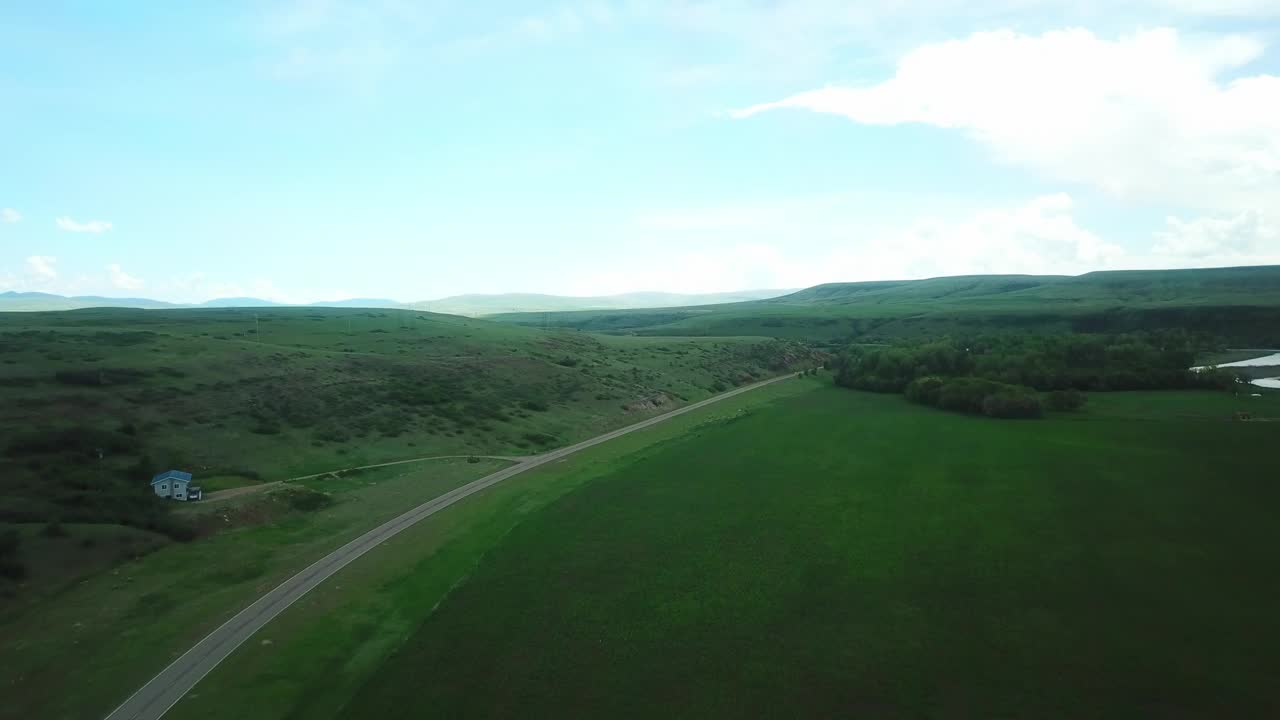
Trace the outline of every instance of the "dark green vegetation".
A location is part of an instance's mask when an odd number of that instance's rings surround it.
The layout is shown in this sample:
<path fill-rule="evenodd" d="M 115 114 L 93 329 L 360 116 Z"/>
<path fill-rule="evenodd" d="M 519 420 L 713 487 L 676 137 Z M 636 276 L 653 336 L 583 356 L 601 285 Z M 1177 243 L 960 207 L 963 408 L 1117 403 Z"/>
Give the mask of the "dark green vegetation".
<path fill-rule="evenodd" d="M 834 361 L 837 385 L 876 392 L 902 392 L 913 402 L 948 410 L 1005 418 L 1041 418 L 1046 401 L 1052 410 L 1068 411 L 1078 409 L 1085 401 L 1082 392 L 1148 389 L 1212 389 L 1238 391 L 1243 385 L 1231 370 L 1208 369 L 1196 372 L 1189 368 L 1208 340 L 1180 331 L 1161 331 L 1126 335 L 990 335 L 964 339 L 882 346 L 852 345 Z M 1043 401 L 1036 390 L 1050 393 Z"/>
<path fill-rule="evenodd" d="M 471 463 L 458 459 L 400 466 L 291 483 L 280 489 L 179 508 L 178 512 L 195 528 L 229 528 L 193 543 L 165 544 L 162 537 L 131 528 L 102 525 L 65 525 L 65 537 L 44 537 L 43 526 L 24 526 L 21 554 L 43 581 L 0 611 L 0 718 L 99 718 L 195 642 L 266 591 L 355 536 L 419 504 L 504 466 L 499 460 Z"/>
<path fill-rule="evenodd" d="M 107 310 L 0 314 L 0 523 L 95 523 L 130 526 L 185 540 L 191 530 L 171 517 L 168 503 L 153 496 L 147 483 L 154 472 L 177 467 L 219 481 L 211 489 L 404 458 L 454 454 L 525 455 L 580 440 L 658 412 L 814 360 L 807 350 L 781 342 L 756 339 L 630 339 L 552 332 L 418 312 L 302 308 L 155 311 Z"/>
<path fill-rule="evenodd" d="M 1097 394 L 1080 413 L 1030 423 L 999 423 L 917 407 L 897 397 L 825 388 L 673 440 L 565 496 L 517 525 L 344 708 L 344 717 L 653 717 L 1091 717 L 1275 717 L 1280 711 L 1274 672 L 1280 665 L 1280 576 L 1270 571 L 1280 529 L 1272 520 L 1280 492 L 1275 422 L 1228 422 L 1234 411 L 1250 408 L 1256 417 L 1280 418 L 1280 392 L 1259 399 L 1196 391 Z M 340 667 L 330 667 L 323 682 L 348 682 Z M 190 716 L 217 717 L 215 700 Z M 338 703 L 306 713 L 322 718 Z"/>
<path fill-rule="evenodd" d="M 507 322 L 540 326 L 545 323 L 576 329 L 645 335 L 762 335 L 832 341 L 922 338 L 1000 331 L 1119 333 L 1170 328 L 1215 334 L 1233 346 L 1280 347 L 1280 266 L 1188 270 L 1095 272 L 1076 277 L 1054 276 L 984 276 L 948 277 L 914 281 L 846 283 L 819 286 L 770 300 L 695 308 L 588 312 L 493 316 Z"/>

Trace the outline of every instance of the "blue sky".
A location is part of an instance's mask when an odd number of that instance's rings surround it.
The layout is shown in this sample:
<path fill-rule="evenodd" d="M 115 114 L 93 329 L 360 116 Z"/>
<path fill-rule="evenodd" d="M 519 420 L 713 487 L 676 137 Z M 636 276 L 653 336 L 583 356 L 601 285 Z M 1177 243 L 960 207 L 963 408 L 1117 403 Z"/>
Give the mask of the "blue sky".
<path fill-rule="evenodd" d="M 0 9 L 0 289 L 193 300 L 245 294 L 293 302 L 361 296 L 416 300 L 467 292 L 525 291 L 583 295 L 653 289 L 694 292 L 981 272 L 1079 273 L 1097 269 L 1280 263 L 1280 4 L 1270 0 L 1136 0 L 1120 11 L 1102 0 L 906 0 L 894 3 L 598 0 L 558 3 L 263 1 L 216 3 L 11 2 Z"/>

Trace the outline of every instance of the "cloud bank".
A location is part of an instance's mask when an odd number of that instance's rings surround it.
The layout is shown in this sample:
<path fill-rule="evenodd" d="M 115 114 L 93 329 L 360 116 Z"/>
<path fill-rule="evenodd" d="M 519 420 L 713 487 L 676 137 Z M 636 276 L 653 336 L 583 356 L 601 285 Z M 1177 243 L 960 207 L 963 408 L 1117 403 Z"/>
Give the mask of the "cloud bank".
<path fill-rule="evenodd" d="M 93 220 L 86 222 L 78 222 L 67 216 L 56 218 L 55 224 L 59 229 L 70 232 L 99 234 L 108 231 L 112 229 L 112 223 L 108 221 L 97 220 Z"/>
<path fill-rule="evenodd" d="M 863 125 L 923 124 L 966 132 L 1003 162 L 1028 168 L 1054 180 L 1089 184 L 1117 197 L 1169 202 L 1197 209 L 1240 211 L 1280 203 L 1280 77 L 1262 74 L 1224 79 L 1260 56 L 1265 48 L 1254 38 L 1234 34 L 1191 42 L 1172 29 L 1147 30 L 1108 41 L 1080 28 L 1027 36 L 1007 30 L 974 34 L 964 39 L 923 46 L 900 58 L 893 78 L 865 87 L 827 87 L 732 112 L 739 119 L 788 108 L 840 115 Z"/>

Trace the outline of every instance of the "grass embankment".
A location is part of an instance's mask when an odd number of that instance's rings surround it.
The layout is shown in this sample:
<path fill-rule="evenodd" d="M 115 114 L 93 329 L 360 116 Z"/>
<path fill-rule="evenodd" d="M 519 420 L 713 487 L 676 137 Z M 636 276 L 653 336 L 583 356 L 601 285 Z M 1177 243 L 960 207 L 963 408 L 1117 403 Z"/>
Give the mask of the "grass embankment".
<path fill-rule="evenodd" d="M 501 543 L 511 529 L 574 488 L 611 473 L 660 448 L 664 442 L 728 422 L 750 410 L 819 386 L 817 379 L 797 379 L 767 386 L 583 451 L 563 461 L 522 474 L 422 521 L 351 565 L 291 607 L 207 677 L 169 713 L 172 718 L 227 717 L 232 718 L 332 717 L 414 631 L 453 587 L 464 581 L 485 554 Z"/>
<path fill-rule="evenodd" d="M 1228 421 L 1246 403 L 1257 416 L 1280 417 L 1280 393 L 1253 399 L 1201 392 L 1095 394 L 1085 411 L 1026 424 L 960 416 L 909 404 L 901 398 L 829 388 L 804 394 L 678 439 L 581 487 L 516 525 L 346 706 L 343 717 L 643 716 L 714 717 L 1270 717 L 1280 713 L 1274 670 L 1280 666 L 1280 577 L 1269 571 L 1280 533 L 1273 517 L 1280 492 L 1275 423 Z M 284 716 L 278 708 L 246 717 Z M 311 641 L 325 647 L 317 626 Z"/>
<path fill-rule="evenodd" d="M 67 527 L 69 535 L 37 545 L 41 554 L 28 560 L 38 566 L 63 564 L 84 571 L 84 561 L 69 562 L 68 553 L 112 554 L 101 561 L 120 564 L 82 580 L 77 576 L 61 577 L 63 584 L 0 615 L 0 718 L 99 718 L 196 641 L 262 593 L 355 536 L 408 509 L 506 465 L 500 461 L 442 460 L 311 480 L 287 486 L 281 491 L 183 508 L 199 524 L 257 521 L 262 524 L 230 530 L 192 543 L 172 544 L 148 554 L 138 544 L 161 540 L 133 529 L 102 526 Z M 292 507 L 312 499 L 297 492 L 300 487 L 332 495 L 332 506 L 308 512 Z M 95 538 L 92 547 L 84 548 L 76 538 Z"/>

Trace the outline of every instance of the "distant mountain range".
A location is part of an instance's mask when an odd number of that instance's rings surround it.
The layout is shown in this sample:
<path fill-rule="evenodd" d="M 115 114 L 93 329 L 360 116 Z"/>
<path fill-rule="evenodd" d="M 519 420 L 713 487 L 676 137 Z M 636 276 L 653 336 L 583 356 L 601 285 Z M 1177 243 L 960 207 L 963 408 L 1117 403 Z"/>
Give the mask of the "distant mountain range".
<path fill-rule="evenodd" d="M 362 298 L 312 303 L 305 307 L 344 307 L 390 309 L 409 309 L 458 315 L 477 316 L 516 312 L 549 312 L 579 310 L 609 310 L 708 305 L 769 299 L 787 294 L 794 290 L 749 290 L 738 292 L 702 294 L 683 294 L 656 292 L 640 292 L 606 296 L 580 297 L 537 294 L 471 294 L 411 303 L 401 303 L 387 299 Z M 0 312 L 56 311 L 103 307 L 159 309 L 250 307 L 286 307 L 290 305 L 257 298 L 243 297 L 217 299 L 198 304 L 177 304 L 143 298 L 113 298 L 97 296 L 65 296 L 47 293 L 11 291 L 0 293 Z"/>

